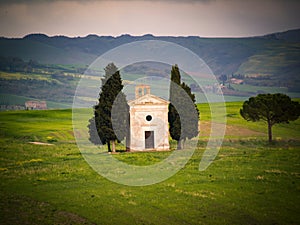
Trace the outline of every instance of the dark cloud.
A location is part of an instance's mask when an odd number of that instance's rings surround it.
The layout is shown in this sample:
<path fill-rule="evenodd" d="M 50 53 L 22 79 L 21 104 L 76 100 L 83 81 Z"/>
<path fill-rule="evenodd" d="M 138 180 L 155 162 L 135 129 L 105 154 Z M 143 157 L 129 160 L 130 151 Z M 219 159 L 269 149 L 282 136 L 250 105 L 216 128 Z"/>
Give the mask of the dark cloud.
<path fill-rule="evenodd" d="M 216 1 L 214 0 L 177 0 L 0 0 L 0 3 L 7 4 L 25 3 L 41 3 L 61 1 L 70 2 L 90 2 L 95 1 L 93 2 L 108 1 L 153 1 L 170 2 L 205 2 Z"/>
<path fill-rule="evenodd" d="M 4 5 L 21 4 L 39 4 L 56 2 L 60 1 L 69 2 L 79 2 L 84 3 L 93 2 L 97 2 L 108 1 L 106 2 L 113 1 L 136 1 L 136 2 L 140 1 L 159 2 L 163 2 L 186 3 L 206 3 L 215 1 L 217 0 L 0 0 L 0 5 Z"/>
<path fill-rule="evenodd" d="M 300 24 L 299 14 L 300 8 L 300 1 L 292 0 L 253 0 L 249 1 L 241 0 L 113 0 L 115 1 L 104 0 L 0 0 L 0 36 L 17 37 L 21 37 L 30 33 L 44 33 L 51 35 L 84 36 L 88 34 L 93 33 L 100 35 L 110 35 L 117 36 L 125 33 L 129 33 L 135 35 L 141 35 L 147 33 L 151 33 L 155 35 L 196 35 L 208 37 L 230 37 L 253 36 L 299 28 Z"/>

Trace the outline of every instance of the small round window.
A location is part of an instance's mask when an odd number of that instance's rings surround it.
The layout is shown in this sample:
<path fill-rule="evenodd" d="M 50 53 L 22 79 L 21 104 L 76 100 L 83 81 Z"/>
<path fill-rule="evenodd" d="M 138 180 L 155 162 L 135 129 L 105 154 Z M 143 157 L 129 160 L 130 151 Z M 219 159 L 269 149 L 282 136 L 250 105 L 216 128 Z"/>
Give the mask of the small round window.
<path fill-rule="evenodd" d="M 147 121 L 151 121 L 152 120 L 152 116 L 151 115 L 147 115 L 146 118 Z"/>

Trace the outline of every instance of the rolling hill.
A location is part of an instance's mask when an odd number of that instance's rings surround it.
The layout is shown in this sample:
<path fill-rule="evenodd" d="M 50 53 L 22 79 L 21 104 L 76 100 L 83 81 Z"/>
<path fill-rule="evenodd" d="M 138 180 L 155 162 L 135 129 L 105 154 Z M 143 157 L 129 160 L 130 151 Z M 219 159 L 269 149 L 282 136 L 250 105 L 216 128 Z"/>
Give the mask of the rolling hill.
<path fill-rule="evenodd" d="M 89 64 L 97 57 L 111 49 L 126 43 L 144 40 L 159 40 L 177 43 L 193 51 L 207 63 L 216 75 L 237 73 L 246 74 L 250 73 L 274 75 L 279 76 L 284 72 L 288 73 L 289 77 L 296 77 L 300 71 L 299 63 L 300 59 L 300 29 L 279 33 L 271 34 L 259 37 L 239 38 L 203 38 L 194 36 L 182 37 L 176 37 L 166 36 L 156 37 L 150 34 L 142 36 L 138 36 L 122 35 L 118 37 L 90 35 L 83 37 L 70 38 L 63 36 L 57 36 L 49 37 L 43 34 L 31 34 L 19 39 L 0 38 L 0 56 L 8 56 L 19 57 L 25 60 L 35 60 L 41 63 L 52 64 L 77 64 L 82 65 Z M 269 65 L 266 67 L 261 65 Z"/>
<path fill-rule="evenodd" d="M 300 29 L 278 33 L 270 34 L 264 36 L 239 38 L 205 38 L 194 36 L 182 37 L 162 36 L 158 37 L 150 34 L 142 36 L 133 36 L 126 34 L 118 37 L 90 35 L 83 37 L 72 38 L 63 36 L 56 36 L 50 37 L 43 34 L 30 34 L 22 38 L 0 38 L 0 63 L 6 59 L 10 60 L 16 57 L 26 62 L 37 62 L 37 69 L 33 69 L 31 73 L 16 70 L 12 72 L 21 72 L 21 74 L 8 74 L 6 69 L 1 72 L 0 94 L 42 99 L 69 105 L 72 101 L 76 86 L 80 76 L 95 59 L 104 53 L 120 45 L 145 40 L 158 40 L 176 43 L 192 51 L 205 61 L 217 77 L 223 74 L 228 75 L 228 80 L 232 77 L 242 78 L 245 85 L 227 84 L 229 89 L 223 90 L 224 95 L 234 96 L 235 100 L 242 100 L 252 95 L 259 93 L 280 91 L 288 94 L 293 97 L 299 97 L 300 89 Z M 136 78 L 137 75 L 143 74 L 168 76 L 170 68 L 152 65 L 148 63 L 142 65 L 138 64 L 127 67 L 122 71 L 127 73 L 128 77 Z M 163 49 L 158 49 L 158 54 L 163 53 Z"/>

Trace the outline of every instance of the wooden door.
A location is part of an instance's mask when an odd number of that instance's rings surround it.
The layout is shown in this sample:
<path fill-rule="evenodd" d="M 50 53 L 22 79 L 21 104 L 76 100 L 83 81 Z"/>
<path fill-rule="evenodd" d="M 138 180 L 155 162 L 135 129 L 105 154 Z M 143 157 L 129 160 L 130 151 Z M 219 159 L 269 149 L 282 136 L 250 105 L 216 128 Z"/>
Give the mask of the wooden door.
<path fill-rule="evenodd" d="M 154 147 L 154 131 L 145 131 L 145 149 L 153 149 Z"/>

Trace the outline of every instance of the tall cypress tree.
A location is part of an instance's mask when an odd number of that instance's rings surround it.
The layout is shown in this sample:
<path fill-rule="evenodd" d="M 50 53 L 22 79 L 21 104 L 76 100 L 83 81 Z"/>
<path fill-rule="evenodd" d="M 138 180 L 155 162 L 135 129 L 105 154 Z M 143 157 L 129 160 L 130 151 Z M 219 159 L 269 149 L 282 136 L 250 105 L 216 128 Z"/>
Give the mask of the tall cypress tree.
<path fill-rule="evenodd" d="M 105 76 L 102 82 L 101 92 L 99 98 L 98 104 L 94 106 L 94 122 L 91 118 L 89 126 L 90 136 L 90 140 L 95 144 L 95 137 L 94 133 L 97 133 L 100 139 L 102 144 L 108 144 L 108 151 L 115 151 L 115 141 L 119 141 L 123 140 L 126 134 L 128 127 L 128 122 L 129 107 L 126 100 L 126 96 L 122 92 L 123 86 L 119 71 L 118 71 L 116 66 L 111 62 L 105 69 Z M 112 110 L 113 104 L 116 104 L 117 109 L 112 118 Z M 114 119 L 114 124 L 118 124 L 118 127 L 113 127 L 113 121 Z M 110 148 L 112 143 L 112 149 Z M 96 131 L 92 129 L 96 129 Z"/>
<path fill-rule="evenodd" d="M 172 66 L 171 74 L 170 95 L 169 100 L 170 98 L 169 110 L 168 115 L 169 125 L 169 131 L 172 138 L 177 141 L 177 149 L 182 149 L 182 146 L 186 139 L 190 139 L 198 135 L 198 128 L 199 112 L 196 106 L 195 101 L 196 101 L 195 96 L 191 91 L 190 87 L 183 82 L 181 84 L 181 77 L 179 69 L 177 65 Z M 191 101 L 187 101 L 186 96 L 184 92 L 190 97 Z M 176 104 L 177 110 L 174 105 L 174 104 Z"/>
<path fill-rule="evenodd" d="M 190 139 L 198 135 L 199 110 L 198 109 L 196 103 L 195 105 L 196 101 L 195 95 L 191 92 L 191 88 L 186 84 L 183 82 L 181 85 L 182 89 L 187 93 L 191 100 L 193 104 L 190 104 L 185 101 L 184 100 L 185 105 L 183 108 L 185 112 L 184 115 L 186 116 L 182 119 L 185 121 L 183 121 L 185 125 L 183 128 L 184 129 L 181 136 L 181 138 L 184 142 L 186 139 Z"/>
<path fill-rule="evenodd" d="M 181 122 L 179 114 L 176 109 L 174 105 L 175 102 L 178 102 L 179 96 L 178 90 L 177 90 L 180 85 L 181 76 L 180 75 L 179 69 L 177 65 L 173 66 L 172 65 L 171 76 L 169 99 L 170 101 L 168 112 L 169 132 L 172 139 L 178 141 L 177 149 L 181 149 L 180 141 L 181 129 Z"/>
<path fill-rule="evenodd" d="M 118 71 L 118 69 L 114 63 L 110 63 L 104 68 L 105 74 L 105 75 L 102 80 L 102 86 L 106 83 L 109 78 Z"/>

